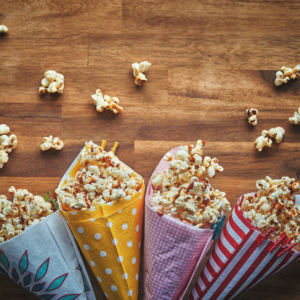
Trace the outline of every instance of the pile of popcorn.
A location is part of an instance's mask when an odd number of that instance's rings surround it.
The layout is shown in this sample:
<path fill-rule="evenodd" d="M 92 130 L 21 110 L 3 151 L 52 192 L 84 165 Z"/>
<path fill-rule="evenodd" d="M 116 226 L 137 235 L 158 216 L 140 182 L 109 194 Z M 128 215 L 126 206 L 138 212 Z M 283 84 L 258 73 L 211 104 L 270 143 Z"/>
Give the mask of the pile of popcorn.
<path fill-rule="evenodd" d="M 300 240 L 300 205 L 295 204 L 295 194 L 293 193 L 300 191 L 300 185 L 295 180 L 288 177 L 282 177 L 282 179 L 274 180 L 267 176 L 265 180 L 260 180 L 255 183 L 258 190 L 257 197 L 253 194 L 247 194 L 241 204 L 241 207 L 249 219 L 253 221 L 263 234 L 266 234 L 272 227 L 276 230 L 270 235 L 270 239 L 274 241 L 284 232 L 286 233 L 289 238 L 293 238 L 292 243 L 298 243 Z"/>
<path fill-rule="evenodd" d="M 49 148 L 54 148 L 56 150 L 60 150 L 64 147 L 64 143 L 57 137 L 54 138 L 54 140 L 51 134 L 49 137 L 44 137 L 43 142 L 40 146 L 41 150 L 44 151 L 51 149 Z"/>
<path fill-rule="evenodd" d="M 154 189 L 153 195 L 150 201 L 150 205 L 156 209 L 159 214 L 166 214 L 185 222 L 193 225 L 199 228 L 205 226 L 205 223 L 217 223 L 219 215 L 219 210 L 230 211 L 231 209 L 229 201 L 225 197 L 225 193 L 214 189 L 209 183 L 208 177 L 213 178 L 216 173 L 224 170 L 218 163 L 218 158 L 203 157 L 202 147 L 206 144 L 204 141 L 198 140 L 196 146 L 192 145 L 183 146 L 181 150 L 177 151 L 175 158 L 168 152 L 163 159 L 168 162 L 169 168 L 166 173 L 158 172 L 152 179 L 152 185 Z"/>
<path fill-rule="evenodd" d="M 19 188 L 15 189 L 12 185 L 9 189 L 9 193 L 13 195 L 13 200 L 8 200 L 6 196 L 0 194 L 0 243 L 6 241 L 23 232 L 27 228 L 36 224 L 43 220 L 44 218 L 53 213 L 52 206 L 49 202 L 45 202 L 44 198 L 39 196 L 35 196 L 27 191 L 26 189 Z"/>
<path fill-rule="evenodd" d="M 267 130 L 263 130 L 260 137 L 258 137 L 255 141 L 256 147 L 260 153 L 264 147 L 272 148 L 272 142 L 271 138 L 275 138 L 275 140 L 277 143 L 281 143 L 284 135 L 285 131 L 282 127 L 277 127 L 275 128 L 271 128 L 268 132 Z"/>
<path fill-rule="evenodd" d="M 123 164 L 112 151 L 106 152 L 103 147 L 97 145 L 91 142 L 86 143 L 86 148 L 80 152 L 81 157 L 80 162 L 82 166 L 80 170 L 76 173 L 75 177 L 66 179 L 66 183 L 60 190 L 56 189 L 57 198 L 62 207 L 64 211 L 83 210 L 93 207 L 116 201 L 122 198 L 130 199 L 131 196 L 141 189 L 142 185 L 142 180 L 137 178 L 131 169 Z"/>
<path fill-rule="evenodd" d="M 95 94 L 92 95 L 93 103 L 96 107 L 96 109 L 98 112 L 102 112 L 105 110 L 104 109 L 113 111 L 113 113 L 117 114 L 121 112 L 123 109 L 124 108 L 119 105 L 120 100 L 116 97 L 111 98 L 110 96 L 106 95 L 103 97 L 102 93 L 100 89 L 97 89 Z"/>
<path fill-rule="evenodd" d="M 147 81 L 147 80 L 144 74 L 143 73 L 149 70 L 149 68 L 151 65 L 152 64 L 147 61 L 143 61 L 145 62 L 137 63 L 133 63 L 132 65 L 133 71 L 133 75 L 135 78 L 135 84 L 139 86 L 142 86 L 143 83 Z"/>
<path fill-rule="evenodd" d="M 8 28 L 4 25 L 0 25 L 0 33 L 7 33 L 8 32 Z"/>
<path fill-rule="evenodd" d="M 4 124 L 0 124 L 0 167 L 1 169 L 4 165 L 4 164 L 8 162 L 8 153 L 11 153 L 13 149 L 15 149 L 17 146 L 17 139 L 16 135 L 13 134 L 9 136 L 6 134 L 10 132 L 10 128 L 6 125 Z"/>
<path fill-rule="evenodd" d="M 278 86 L 283 85 L 281 84 L 286 83 L 291 79 L 295 79 L 300 77 L 300 65 L 298 65 L 293 68 L 294 69 L 287 67 L 283 66 L 281 69 L 281 71 L 276 72 L 276 74 L 275 85 Z"/>
<path fill-rule="evenodd" d="M 64 77 L 63 75 L 52 70 L 50 70 L 44 73 L 45 78 L 42 79 L 41 84 L 42 85 L 39 89 L 39 93 L 41 94 L 45 94 L 48 90 L 49 93 L 53 93 L 57 92 L 62 94 L 64 89 Z"/>

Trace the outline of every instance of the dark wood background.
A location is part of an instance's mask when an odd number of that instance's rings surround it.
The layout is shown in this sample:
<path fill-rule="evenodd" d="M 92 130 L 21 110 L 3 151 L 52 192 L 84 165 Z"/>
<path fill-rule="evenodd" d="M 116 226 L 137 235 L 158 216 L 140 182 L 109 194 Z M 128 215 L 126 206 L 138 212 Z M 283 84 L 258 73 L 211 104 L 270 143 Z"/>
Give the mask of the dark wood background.
<path fill-rule="evenodd" d="M 255 181 L 268 175 L 275 179 L 284 176 L 300 178 L 300 162 L 298 158 L 300 149 L 300 126 L 291 125 L 288 120 L 299 107 L 300 79 L 276 88 L 273 83 L 276 71 L 283 65 L 293 67 L 300 62 L 299 1 L 242 1 L 217 0 L 189 1 L 76 0 L 72 1 L 2 0 L 0 11 L 0 24 L 5 24 L 9 29 L 9 34 L 0 36 L 0 124 L 5 122 L 18 137 L 19 145 L 9 156 L 9 161 L 0 172 L 0 194 L 6 194 L 10 185 L 26 188 L 33 193 L 41 195 L 50 190 L 55 190 L 62 176 L 86 141 L 100 143 L 103 138 L 108 140 L 108 149 L 117 140 L 120 144 L 116 155 L 144 177 L 147 183 L 160 158 L 170 149 L 181 144 L 195 143 L 198 138 L 206 141 L 204 154 L 219 158 L 221 165 L 226 169 L 210 182 L 214 187 L 226 192 L 233 206 L 241 194 L 255 191 Z M 300 262 L 296 262 L 235 299 L 300 299 Z M 65 76 L 65 94 L 39 96 L 38 91 L 44 72 L 52 68 Z M 90 97 L 99 88 L 109 95 L 118 97 L 125 110 L 118 116 L 108 111 L 97 113 Z M 255 149 L 254 142 L 263 130 L 278 126 L 284 127 L 286 133 L 282 143 L 260 153 Z M 0 300 L 34 300 L 34 296 L 1 275 L 0 280 Z M 135 86 L 130 64 L 147 60 L 153 64 L 146 74 L 148 81 L 143 87 Z M 44 136 L 59 136 L 65 143 L 63 150 L 42 152 L 39 147 Z M 259 110 L 258 125 L 253 127 L 245 120 L 245 109 L 253 107 Z M 87 266 L 97 299 L 105 299 L 101 289 Z M 142 275 L 141 268 L 139 299 L 143 298 Z"/>

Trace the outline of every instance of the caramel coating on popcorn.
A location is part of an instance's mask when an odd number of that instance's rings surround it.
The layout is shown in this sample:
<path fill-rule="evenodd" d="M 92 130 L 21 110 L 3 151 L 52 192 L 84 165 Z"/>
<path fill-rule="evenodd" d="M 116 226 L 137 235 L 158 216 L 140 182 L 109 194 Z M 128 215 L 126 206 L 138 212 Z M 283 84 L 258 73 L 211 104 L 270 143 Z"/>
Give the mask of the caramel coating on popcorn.
<path fill-rule="evenodd" d="M 293 68 L 294 69 L 287 67 L 283 66 L 281 69 L 281 71 L 276 72 L 276 77 L 275 82 L 274 82 L 276 86 L 279 86 L 283 84 L 283 83 L 287 83 L 290 79 L 296 79 L 300 77 L 300 64 Z"/>
<path fill-rule="evenodd" d="M 48 137 L 44 137 L 43 142 L 44 143 L 40 145 L 41 150 L 44 151 L 51 149 L 49 148 L 54 148 L 56 150 L 60 150 L 64 147 L 64 143 L 57 137 L 53 138 L 52 135 Z"/>
<path fill-rule="evenodd" d="M 80 162 L 82 168 L 76 173 L 75 177 L 67 179 L 66 184 L 59 189 L 61 190 L 56 190 L 57 198 L 63 210 L 67 211 L 80 210 L 84 210 L 92 207 L 99 206 L 110 202 L 117 201 L 128 196 L 132 196 L 140 190 L 142 186 L 142 180 L 136 177 L 131 169 L 123 164 L 112 151 L 107 152 L 101 147 L 91 142 L 86 143 L 86 148 L 80 152 L 81 157 Z"/>
<path fill-rule="evenodd" d="M 295 112 L 293 117 L 290 117 L 289 120 L 292 124 L 296 124 L 296 125 L 300 124 L 300 106 L 298 109 L 298 112 Z"/>
<path fill-rule="evenodd" d="M 106 95 L 103 97 L 102 93 L 100 89 L 97 89 L 95 94 L 91 96 L 93 100 L 93 104 L 96 106 L 96 110 L 99 112 L 103 112 L 105 110 L 103 109 L 110 110 L 116 114 L 120 113 L 123 109 L 124 108 L 119 105 L 120 100 L 116 97 L 111 98 L 110 96 Z"/>
<path fill-rule="evenodd" d="M 15 149 L 17 146 L 17 139 L 16 135 L 13 134 L 9 136 L 4 133 L 10 133 L 10 128 L 5 124 L 1 124 L 0 127 L 0 167 L 1 169 L 4 165 L 4 164 L 8 162 L 8 153 L 11 153 L 13 149 Z"/>
<path fill-rule="evenodd" d="M 274 241 L 284 232 L 286 233 L 289 238 L 293 238 L 292 243 L 298 243 L 300 240 L 300 205 L 295 205 L 295 194 L 293 193 L 300 191 L 300 185 L 296 182 L 294 178 L 282 177 L 282 179 L 274 180 L 267 176 L 265 180 L 258 180 L 256 183 L 258 190 L 257 196 L 250 194 L 245 195 L 243 202 L 241 203 L 241 207 L 249 219 L 253 221 L 261 231 L 265 235 L 271 228 L 275 228 L 275 231 L 270 235 L 270 239 Z"/>
<path fill-rule="evenodd" d="M 153 195 L 150 201 L 150 205 L 154 207 L 160 214 L 166 214 L 197 227 L 204 227 L 206 223 L 216 223 L 218 220 L 219 210 L 230 211 L 231 209 L 229 201 L 225 198 L 226 194 L 214 189 L 209 183 L 208 177 L 215 177 L 216 172 L 224 171 L 216 158 L 212 159 L 208 156 L 203 158 L 202 148 L 205 144 L 204 141 L 198 140 L 196 146 L 190 145 L 185 146 L 175 154 L 175 158 L 168 152 L 163 159 L 169 163 L 169 168 L 166 173 L 159 172 L 152 177 L 152 185 L 154 189 Z"/>
<path fill-rule="evenodd" d="M 4 25 L 0 25 L 0 33 L 7 33 L 8 32 L 8 28 Z"/>
<path fill-rule="evenodd" d="M 258 110 L 253 108 L 249 109 L 247 109 L 246 112 L 246 116 L 248 120 L 248 123 L 254 126 L 258 125 L 257 124 L 257 120 Z"/>
<path fill-rule="evenodd" d="M 62 94 L 64 89 L 64 77 L 63 75 L 52 70 L 50 70 L 44 73 L 44 75 L 45 77 L 42 79 L 41 84 L 43 86 L 39 87 L 39 94 L 44 94 L 48 91 L 49 93 L 53 93 L 57 92 Z"/>
<path fill-rule="evenodd" d="M 135 78 L 135 84 L 139 86 L 142 86 L 144 82 L 148 81 L 143 73 L 149 70 L 151 63 L 144 61 L 145 62 L 137 63 L 133 63 L 132 65 L 133 71 L 133 75 Z"/>
<path fill-rule="evenodd" d="M 36 224 L 52 213 L 53 213 L 52 207 L 50 203 L 45 201 L 41 196 L 35 196 L 27 191 L 26 189 L 18 188 L 17 189 L 12 186 L 9 189 L 9 193 L 14 196 L 12 200 L 8 200 L 6 196 L 0 194 L 0 243 L 6 241 L 23 232 L 27 228 Z"/>

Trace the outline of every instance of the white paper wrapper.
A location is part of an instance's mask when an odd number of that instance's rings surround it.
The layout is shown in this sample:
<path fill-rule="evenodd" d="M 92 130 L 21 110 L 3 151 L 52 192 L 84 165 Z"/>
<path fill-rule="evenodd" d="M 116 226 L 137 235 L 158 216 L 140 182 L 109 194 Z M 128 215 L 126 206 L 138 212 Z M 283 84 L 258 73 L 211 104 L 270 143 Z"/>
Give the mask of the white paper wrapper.
<path fill-rule="evenodd" d="M 50 300 L 96 300 L 87 272 L 72 234 L 66 228 L 60 210 L 48 216 L 48 217 L 41 222 L 29 228 L 19 235 L 11 239 L 0 244 L 0 272 L 42 299 Z"/>

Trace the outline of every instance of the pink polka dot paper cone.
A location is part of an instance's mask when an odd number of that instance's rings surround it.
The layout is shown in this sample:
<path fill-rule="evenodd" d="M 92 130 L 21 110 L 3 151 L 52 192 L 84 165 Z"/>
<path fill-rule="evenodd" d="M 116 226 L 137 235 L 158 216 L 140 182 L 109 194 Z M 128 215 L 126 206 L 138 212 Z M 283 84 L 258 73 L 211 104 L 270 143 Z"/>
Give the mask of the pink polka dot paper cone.
<path fill-rule="evenodd" d="M 80 248 L 98 281 L 104 293 L 108 299 L 137 299 L 140 259 L 140 252 L 143 216 L 143 204 L 145 187 L 143 182 L 141 189 L 134 195 L 106 204 L 81 211 L 73 212 L 62 211 L 67 222 Z M 67 171 L 61 181 L 59 188 L 65 183 L 65 179 L 72 175 L 72 178 L 80 168 L 79 160 L 81 156 L 78 156 Z M 135 176 L 143 180 L 141 176 L 135 173 Z"/>
<path fill-rule="evenodd" d="M 144 291 L 146 300 L 157 299 L 161 300 L 182 299 L 190 282 L 206 254 L 213 242 L 212 238 L 214 230 L 210 229 L 199 229 L 166 215 L 160 216 L 154 208 L 149 205 L 153 193 L 152 182 L 152 176 L 147 189 L 145 204 L 145 242 L 144 246 L 145 250 L 144 267 Z M 155 174 L 159 171 L 165 172 L 169 167 L 168 163 L 162 159 L 156 168 L 153 174 Z M 182 147 L 171 149 L 170 153 L 173 155 Z"/>

